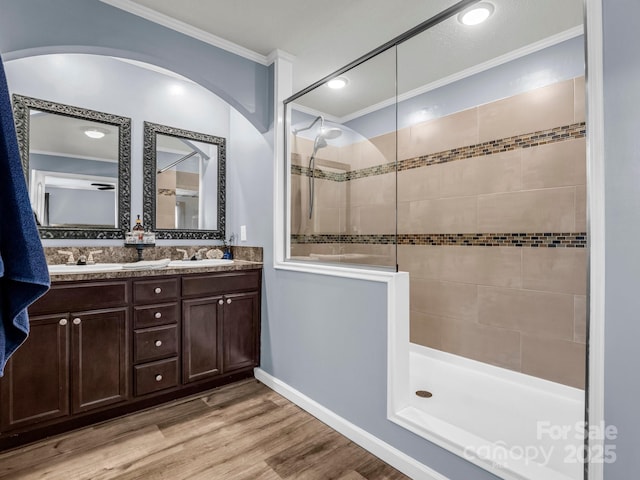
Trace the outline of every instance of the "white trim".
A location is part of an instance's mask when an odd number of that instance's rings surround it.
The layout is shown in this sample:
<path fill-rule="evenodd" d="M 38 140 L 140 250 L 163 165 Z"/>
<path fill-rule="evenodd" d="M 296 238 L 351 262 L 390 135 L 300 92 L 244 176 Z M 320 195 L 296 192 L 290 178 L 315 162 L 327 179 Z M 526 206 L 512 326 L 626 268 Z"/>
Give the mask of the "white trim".
<path fill-rule="evenodd" d="M 284 190 L 285 177 L 282 162 L 285 158 L 284 130 L 290 126 L 284 124 L 284 115 L 285 111 L 283 101 L 291 94 L 293 87 L 293 63 L 282 55 L 283 51 L 277 50 L 271 53 L 275 56 L 274 65 L 274 150 L 273 169 L 274 173 L 273 184 L 273 206 L 274 228 L 273 232 L 274 250 L 274 265 L 284 261 L 284 250 L 283 246 L 285 225 L 289 220 L 289 212 L 283 215 L 287 194 Z"/>
<path fill-rule="evenodd" d="M 605 191 L 604 120 L 602 0 L 585 0 L 586 10 L 587 67 L 586 82 L 587 106 L 587 169 L 588 235 L 590 246 L 589 267 L 589 349 L 588 366 L 589 370 L 588 389 L 588 422 L 592 425 L 603 425 L 605 421 L 604 404 L 605 378 Z M 604 476 L 604 463 L 589 463 L 588 480 L 602 480 Z M 591 453 L 604 447 L 604 440 L 590 440 Z"/>
<path fill-rule="evenodd" d="M 278 59 L 284 60 L 291 63 L 294 63 L 296 59 L 296 56 L 289 53 L 283 50 L 279 49 L 275 49 L 266 57 L 267 65 L 271 65 L 273 63 Z"/>
<path fill-rule="evenodd" d="M 256 378 L 270 388 L 297 405 L 318 419 L 398 470 L 416 480 L 448 480 L 447 478 L 429 467 L 421 463 L 342 417 L 280 380 L 259 368 L 255 368 L 254 373 Z"/>
<path fill-rule="evenodd" d="M 392 98 L 383 101 L 363 109 L 344 116 L 338 119 L 339 123 L 345 123 L 394 104 L 402 102 L 417 96 L 463 79 L 544 49 L 578 36 L 584 34 L 584 28 L 580 25 L 542 40 L 512 51 L 508 53 L 471 67 L 415 89 Z"/>
<path fill-rule="evenodd" d="M 156 11 L 152 9 L 138 4 L 129 0 L 99 0 L 102 2 L 178 32 L 239 56 L 266 66 L 270 64 L 266 56 L 200 29 Z"/>

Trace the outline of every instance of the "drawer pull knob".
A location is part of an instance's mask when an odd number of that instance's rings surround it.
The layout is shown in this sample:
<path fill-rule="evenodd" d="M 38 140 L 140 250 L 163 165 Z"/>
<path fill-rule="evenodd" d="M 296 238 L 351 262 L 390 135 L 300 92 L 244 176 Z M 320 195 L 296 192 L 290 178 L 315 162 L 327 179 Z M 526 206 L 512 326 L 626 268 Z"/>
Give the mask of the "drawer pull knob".
<path fill-rule="evenodd" d="M 162 381 L 163 378 L 162 375 L 159 374 L 155 376 L 155 380 L 158 382 Z"/>
<path fill-rule="evenodd" d="M 223 305 L 224 301 L 221 299 L 218 301 L 219 305 Z"/>
<path fill-rule="evenodd" d="M 162 341 L 160 340 L 156 340 L 155 342 L 155 346 L 158 347 L 162 346 Z"/>
<path fill-rule="evenodd" d="M 81 323 L 81 319 L 79 318 L 74 318 L 73 320 L 73 324 L 75 325 L 79 325 Z"/>
<path fill-rule="evenodd" d="M 231 299 L 227 299 L 227 304 L 231 304 L 232 302 L 232 300 Z"/>
<path fill-rule="evenodd" d="M 163 290 L 159 287 L 156 287 L 154 290 L 154 291 L 156 294 L 160 294 L 162 291 Z"/>
<path fill-rule="evenodd" d="M 155 318 L 158 319 L 162 317 L 162 313 L 160 312 L 156 312 L 154 315 Z"/>
<path fill-rule="evenodd" d="M 68 322 L 67 323 L 67 319 L 63 319 L 65 318 L 59 320 L 59 325 L 64 326 L 66 326 Z"/>

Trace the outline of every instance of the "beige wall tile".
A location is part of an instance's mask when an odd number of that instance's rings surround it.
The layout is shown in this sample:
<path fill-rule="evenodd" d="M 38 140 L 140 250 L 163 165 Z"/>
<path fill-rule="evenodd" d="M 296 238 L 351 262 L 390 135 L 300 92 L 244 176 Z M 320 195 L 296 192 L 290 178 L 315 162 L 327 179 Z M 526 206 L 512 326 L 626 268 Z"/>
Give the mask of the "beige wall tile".
<path fill-rule="evenodd" d="M 584 138 L 549 144 L 522 150 L 522 184 L 524 189 L 531 189 L 581 185 L 586 185 L 586 143 Z"/>
<path fill-rule="evenodd" d="M 410 342 L 437 349 L 442 349 L 441 342 L 442 323 L 447 320 L 440 317 L 429 315 L 416 311 L 410 311 Z"/>
<path fill-rule="evenodd" d="M 402 216 L 399 217 L 402 232 L 413 233 L 469 233 L 477 231 L 477 196 L 455 197 L 411 202 L 403 208 Z"/>
<path fill-rule="evenodd" d="M 489 103 L 478 107 L 479 141 L 483 142 L 537 131 L 572 124 L 574 120 L 574 97 L 573 80 L 567 80 L 498 101 Z"/>
<path fill-rule="evenodd" d="M 581 343 L 586 343 L 587 319 L 587 303 L 586 296 L 582 295 L 576 295 L 574 298 L 574 342 Z"/>
<path fill-rule="evenodd" d="M 476 179 L 479 172 L 478 159 L 466 159 L 441 164 L 436 166 L 439 175 L 440 197 L 452 197 L 473 195 L 477 193 Z M 435 167 L 426 167 L 430 169 Z"/>
<path fill-rule="evenodd" d="M 411 158 L 411 154 L 413 150 L 411 142 L 411 128 L 407 127 L 397 131 L 397 160 L 403 160 L 409 158 Z"/>
<path fill-rule="evenodd" d="M 298 160 L 298 164 L 306 166 L 308 164 L 309 158 L 313 150 L 314 141 L 299 136 L 295 136 L 291 135 L 291 154 L 298 154 L 298 156 L 294 157 L 292 155 L 292 161 L 295 157 Z"/>
<path fill-rule="evenodd" d="M 315 184 L 314 191 L 316 205 L 327 208 L 327 207 L 336 208 L 346 206 L 346 182 L 338 182 L 330 180 L 316 178 L 314 182 Z M 308 177 L 304 177 L 304 178 L 308 184 Z"/>
<path fill-rule="evenodd" d="M 410 296 L 411 310 L 417 311 L 431 315 L 440 316 L 473 322 L 477 317 L 477 286 L 466 284 L 411 278 L 410 283 Z"/>
<path fill-rule="evenodd" d="M 545 338 L 522 334 L 522 372 L 531 375 L 578 388 L 584 388 L 586 356 L 585 345 L 568 341 Z"/>
<path fill-rule="evenodd" d="M 343 221 L 341 223 L 340 208 L 324 208 L 316 204 L 314 208 L 312 221 L 314 222 L 314 233 L 323 234 L 335 234 L 344 233 Z"/>
<path fill-rule="evenodd" d="M 397 206 L 397 232 L 400 234 L 407 234 L 412 233 L 413 218 L 411 218 L 410 207 L 410 202 L 399 202 Z"/>
<path fill-rule="evenodd" d="M 365 205 L 351 209 L 351 234 L 391 234 L 395 233 L 396 227 L 396 211 L 394 205 Z"/>
<path fill-rule="evenodd" d="M 585 295 L 587 282 L 587 251 L 583 248 L 523 248 L 523 288 L 528 289 L 552 292 Z"/>
<path fill-rule="evenodd" d="M 534 333 L 539 336 L 569 340 L 573 340 L 574 334 L 574 296 L 569 294 L 558 294 L 534 291 L 480 286 L 478 292 L 478 314 L 479 322 L 485 324 L 522 332 Z"/>
<path fill-rule="evenodd" d="M 418 168 L 398 172 L 398 201 L 402 202 L 407 201 L 416 201 L 436 198 L 440 196 L 439 179 L 439 172 L 442 165 L 431 166 Z"/>
<path fill-rule="evenodd" d="M 462 322 L 448 319 L 442 322 L 441 340 L 442 348 L 445 351 L 490 364 L 519 371 L 520 367 L 520 333 L 500 328 L 472 323 Z"/>
<path fill-rule="evenodd" d="M 482 233 L 525 232 L 572 232 L 575 228 L 575 189 L 571 187 L 558 188 L 478 196 L 478 231 Z"/>
<path fill-rule="evenodd" d="M 395 131 L 390 133 L 374 137 L 369 140 L 370 145 L 376 149 L 379 157 L 381 162 L 374 165 L 380 164 L 384 164 L 396 161 L 396 135 Z"/>
<path fill-rule="evenodd" d="M 464 246 L 398 245 L 398 263 L 400 270 L 410 272 L 412 277 L 432 279 L 454 282 L 513 287 L 520 287 L 522 283 L 521 272 L 521 249 L 504 247 L 470 247 Z"/>
<path fill-rule="evenodd" d="M 343 183 L 350 183 L 350 206 L 373 205 L 391 205 L 395 203 L 396 196 L 395 173 L 387 173 L 389 174 L 378 175 L 356 179 L 349 182 L 340 182 Z"/>
<path fill-rule="evenodd" d="M 361 153 L 360 148 L 358 144 L 351 144 L 340 147 L 339 152 L 339 157 L 338 162 L 348 165 L 350 170 L 354 170 L 358 169 L 361 162 Z"/>
<path fill-rule="evenodd" d="M 448 150 L 454 148 L 478 143 L 478 133 L 477 112 L 474 108 L 411 126 L 409 146 L 402 145 L 401 150 L 410 158 Z M 406 141 L 405 137 L 398 141 Z"/>
<path fill-rule="evenodd" d="M 576 226 L 575 228 L 576 232 L 586 232 L 587 228 L 587 203 L 586 186 L 577 186 L 576 189 Z"/>
<path fill-rule="evenodd" d="M 517 191 L 522 188 L 521 179 L 521 164 L 522 150 L 515 150 L 513 151 L 503 152 L 474 159 L 477 166 L 475 178 L 475 192 L 479 194 L 487 194 L 513 191 Z"/>
<path fill-rule="evenodd" d="M 585 112 L 586 112 L 585 104 L 586 106 L 586 98 L 585 77 L 581 76 L 574 79 L 574 121 L 577 123 L 585 121 L 586 116 Z"/>

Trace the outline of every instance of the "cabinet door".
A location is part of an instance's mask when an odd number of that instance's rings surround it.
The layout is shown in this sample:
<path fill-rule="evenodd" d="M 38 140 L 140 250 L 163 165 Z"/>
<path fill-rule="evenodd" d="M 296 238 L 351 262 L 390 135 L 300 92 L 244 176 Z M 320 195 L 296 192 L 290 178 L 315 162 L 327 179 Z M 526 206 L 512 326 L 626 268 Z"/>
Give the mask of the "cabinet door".
<path fill-rule="evenodd" d="M 220 322 L 223 301 L 222 297 L 212 297 L 203 299 L 183 301 L 183 340 L 182 361 L 183 383 L 187 383 L 211 377 L 221 373 L 221 360 L 218 345 L 220 334 Z"/>
<path fill-rule="evenodd" d="M 71 364 L 72 368 L 72 413 L 78 413 L 127 400 L 129 387 L 128 348 L 128 308 L 120 308 L 71 314 L 72 348 Z"/>
<path fill-rule="evenodd" d="M 259 296 L 257 292 L 242 294 L 226 295 L 224 299 L 224 308 L 222 334 L 223 368 L 224 373 L 237 369 L 258 365 L 258 340 Z"/>
<path fill-rule="evenodd" d="M 23 345 L 15 352 L 6 366 L 5 375 L 0 381 L 0 416 L 1 432 L 69 415 L 68 387 L 69 383 L 68 352 L 69 338 L 68 313 L 67 314 L 30 317 L 30 335 Z"/>

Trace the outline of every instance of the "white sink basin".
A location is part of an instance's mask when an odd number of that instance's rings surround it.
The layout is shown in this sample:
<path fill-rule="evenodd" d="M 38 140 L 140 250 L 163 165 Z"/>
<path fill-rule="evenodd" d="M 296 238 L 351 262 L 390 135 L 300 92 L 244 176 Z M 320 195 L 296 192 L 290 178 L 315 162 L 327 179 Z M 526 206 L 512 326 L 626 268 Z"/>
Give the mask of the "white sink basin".
<path fill-rule="evenodd" d="M 234 260 L 226 259 L 204 259 L 200 260 L 176 260 L 172 261 L 168 264 L 168 268 L 190 268 L 205 267 L 232 264 Z"/>
<path fill-rule="evenodd" d="M 85 265 L 70 265 L 64 264 L 52 265 L 48 265 L 49 274 L 60 274 L 83 273 L 90 273 L 110 271 L 117 271 L 122 269 L 122 264 L 116 263 L 95 263 L 97 264 Z"/>

